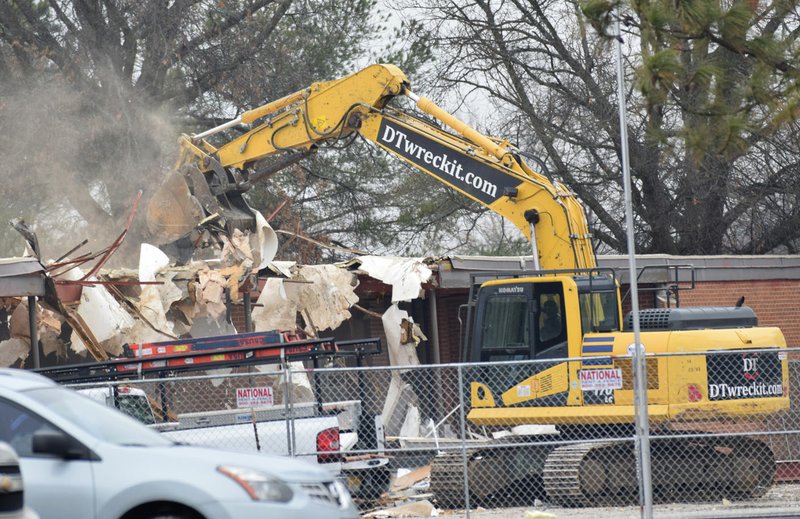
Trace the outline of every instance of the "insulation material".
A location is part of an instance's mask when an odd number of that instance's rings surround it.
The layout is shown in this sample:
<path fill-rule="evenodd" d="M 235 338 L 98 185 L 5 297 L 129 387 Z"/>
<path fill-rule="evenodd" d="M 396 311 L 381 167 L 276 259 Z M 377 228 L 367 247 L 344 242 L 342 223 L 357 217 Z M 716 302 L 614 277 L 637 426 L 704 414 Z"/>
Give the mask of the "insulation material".
<path fill-rule="evenodd" d="M 135 322 L 131 316 L 102 285 L 98 285 L 93 287 L 87 286 L 83 288 L 77 313 L 99 343 L 104 343 L 117 335 L 121 335 L 134 326 Z M 77 334 L 73 332 L 71 339 L 73 352 L 80 353 L 86 350 L 86 346 Z M 109 353 L 118 354 L 122 352 L 110 351 Z"/>
<path fill-rule="evenodd" d="M 415 438 L 420 437 L 420 426 L 421 420 L 418 406 L 408 406 L 405 418 L 400 430 L 400 437 L 405 438 Z"/>
<path fill-rule="evenodd" d="M 419 298 L 422 290 L 422 284 L 428 281 L 432 275 L 431 269 L 418 258 L 405 258 L 370 256 L 362 256 L 357 258 L 361 265 L 359 269 L 365 272 L 370 276 L 392 286 L 392 303 L 407 301 Z"/>
<path fill-rule="evenodd" d="M 59 314 L 37 305 L 37 333 L 38 339 L 42 346 L 43 354 L 47 355 L 54 352 L 60 355 L 65 355 L 63 345 L 59 338 L 63 319 Z M 30 342 L 30 333 L 29 316 L 27 298 L 17 305 L 11 315 L 9 328 L 12 338 L 16 338 L 24 340 L 28 345 Z"/>
<path fill-rule="evenodd" d="M 14 365 L 17 361 L 26 359 L 30 352 L 30 341 L 19 338 L 13 338 L 0 342 L 0 366 L 7 367 Z"/>
<path fill-rule="evenodd" d="M 260 294 L 252 314 L 255 331 L 268 331 L 273 330 L 292 331 L 296 329 L 298 306 L 286 293 L 293 293 L 295 301 L 298 297 L 297 291 L 297 284 L 285 283 L 283 279 L 277 278 L 268 278 Z"/>
<path fill-rule="evenodd" d="M 336 329 L 340 324 L 351 317 L 349 308 L 359 300 L 354 291 L 358 283 L 352 273 L 332 265 L 302 266 L 298 272 L 297 279 L 313 282 L 299 286 L 297 304 L 306 319 L 313 321 L 307 323 L 312 329 L 305 330 L 313 336 L 319 331 Z"/>
<path fill-rule="evenodd" d="M 389 387 L 382 411 L 386 436 L 401 436 L 401 432 L 409 414 L 415 412 L 410 410 L 417 408 L 418 399 L 411 385 L 403 381 L 400 375 L 397 371 L 393 371 Z"/>
<path fill-rule="evenodd" d="M 168 266 L 170 261 L 168 257 L 158 248 L 146 243 L 142 243 L 140 247 L 139 267 L 138 272 L 139 281 L 146 282 L 151 282 L 156 280 L 156 274 L 163 270 Z"/>
<path fill-rule="evenodd" d="M 291 371 L 291 375 L 289 379 L 289 385 L 291 388 L 291 402 L 294 403 L 310 402 L 315 400 L 309 377 L 305 367 L 301 361 L 288 362 L 287 365 Z M 254 368 L 261 373 L 278 375 L 279 380 L 273 386 L 276 391 L 276 400 L 286 404 L 286 399 L 283 399 L 284 389 L 287 383 L 284 375 L 285 373 L 280 364 L 255 365 Z"/>
<path fill-rule="evenodd" d="M 166 316 L 166 311 L 163 305 L 161 293 L 158 285 L 143 285 L 139 299 L 135 304 L 141 315 L 146 322 L 138 321 L 126 337 L 124 342 L 151 342 L 171 340 L 175 339 L 174 334 L 173 323 Z"/>
<path fill-rule="evenodd" d="M 118 342 L 134 342 L 138 343 L 162 341 L 174 339 L 173 322 L 166 318 L 166 313 L 173 302 L 182 296 L 181 291 L 170 281 L 168 285 L 142 285 L 140 296 L 135 304 L 145 322 L 138 321 L 124 338 L 118 338 Z M 158 274 L 169 265 L 169 258 L 160 250 L 148 244 L 142 244 L 140 250 L 139 268 L 138 277 L 141 282 L 155 282 Z M 175 274 L 171 273 L 170 280 Z"/>
<path fill-rule="evenodd" d="M 257 305 L 252 314 L 255 331 L 268 331 L 272 330 L 293 331 L 297 328 L 297 314 L 299 310 L 296 301 L 300 299 L 299 290 L 300 285 L 277 278 L 268 278 L 258 300 Z M 310 381 L 302 362 L 290 362 L 289 367 L 293 370 L 290 381 L 292 388 L 292 402 L 306 402 L 314 400 Z M 277 365 L 262 365 L 255 368 L 262 373 L 282 373 L 281 367 Z M 281 380 L 280 384 L 282 388 L 285 381 Z"/>
<path fill-rule="evenodd" d="M 262 290 L 252 314 L 255 331 L 268 331 L 272 330 L 293 331 L 297 328 L 297 315 L 299 308 L 296 301 L 301 300 L 300 287 L 305 285 L 288 282 L 279 278 L 268 278 Z M 288 365 L 293 370 L 297 370 L 301 372 L 292 372 L 291 380 L 292 392 L 292 401 L 296 403 L 312 401 L 313 397 L 310 381 L 304 370 L 303 362 L 293 362 Z M 262 373 L 276 373 L 282 371 L 279 365 L 263 365 L 255 367 Z M 281 381 L 281 387 L 285 383 Z"/>
<path fill-rule="evenodd" d="M 382 315 L 382 321 L 387 340 L 387 347 L 391 366 L 412 366 L 419 365 L 419 361 L 415 347 L 424 337 L 406 311 L 399 309 L 398 304 L 394 304 Z"/>
<path fill-rule="evenodd" d="M 397 304 L 393 304 L 382 316 L 382 321 L 387 341 L 387 347 L 391 366 L 414 366 L 420 364 L 416 351 L 416 345 L 420 342 L 421 334 L 406 311 L 400 310 Z M 393 370 L 389 389 L 383 408 L 383 413 L 387 435 L 398 435 L 403 427 L 412 428 L 414 421 L 413 415 L 416 411 L 416 433 L 412 436 L 418 436 L 420 419 L 419 412 L 414 403 L 418 400 L 411 386 L 402 381 L 400 371 Z"/>
<path fill-rule="evenodd" d="M 161 276 L 160 280 L 163 284 L 158 287 L 162 306 L 166 312 L 170 310 L 173 304 L 180 301 L 188 295 L 187 291 L 180 288 L 175 284 L 173 280 L 176 275 L 174 272 L 170 272 Z"/>
<path fill-rule="evenodd" d="M 240 285 L 244 280 L 246 276 L 250 273 L 249 266 L 247 269 L 244 264 L 237 264 L 223 268 L 218 271 L 223 277 L 225 280 L 226 287 L 228 288 L 232 302 L 240 300 L 240 293 L 239 289 Z"/>
<path fill-rule="evenodd" d="M 251 248 L 254 252 L 253 257 L 253 263 L 255 271 L 259 271 L 266 267 L 274 258 L 278 249 L 278 240 L 277 235 L 263 216 L 259 211 L 253 211 L 256 221 L 256 233 L 250 235 L 250 244 Z"/>

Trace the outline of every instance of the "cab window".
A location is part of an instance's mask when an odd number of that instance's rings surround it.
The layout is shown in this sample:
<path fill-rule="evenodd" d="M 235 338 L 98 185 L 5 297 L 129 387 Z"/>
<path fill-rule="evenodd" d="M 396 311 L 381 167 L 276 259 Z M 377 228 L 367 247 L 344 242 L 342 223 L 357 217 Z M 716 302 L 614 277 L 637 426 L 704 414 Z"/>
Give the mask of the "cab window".
<path fill-rule="evenodd" d="M 491 350 L 502 350 L 508 356 L 506 360 L 521 360 L 529 357 L 529 352 L 531 335 L 530 316 L 530 303 L 528 295 L 524 292 L 513 294 L 492 293 L 487 299 L 484 311 L 481 333 L 481 350 L 485 352 L 490 351 L 491 358 L 481 360 L 501 360 L 496 357 L 501 352 L 491 352 Z"/>
<path fill-rule="evenodd" d="M 561 283 L 540 283 L 536 285 L 535 297 L 537 312 L 535 320 L 536 326 L 535 358 L 548 358 L 567 357 L 566 343 L 567 339 L 567 330 L 564 303 L 563 287 Z"/>

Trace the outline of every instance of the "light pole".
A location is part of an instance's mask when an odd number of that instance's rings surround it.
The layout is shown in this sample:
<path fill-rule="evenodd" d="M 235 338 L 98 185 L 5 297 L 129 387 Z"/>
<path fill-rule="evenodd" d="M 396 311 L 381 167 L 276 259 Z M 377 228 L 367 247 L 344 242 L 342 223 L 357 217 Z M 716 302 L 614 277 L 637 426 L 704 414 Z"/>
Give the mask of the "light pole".
<path fill-rule="evenodd" d="M 625 209 L 625 218 L 627 230 L 627 243 L 634 338 L 634 345 L 632 354 L 634 383 L 635 424 L 636 434 L 635 439 L 638 468 L 641 513 L 644 518 L 649 519 L 653 518 L 652 501 L 652 474 L 650 460 L 649 425 L 645 360 L 645 353 L 641 345 L 640 331 L 637 273 L 635 249 L 628 142 L 622 40 L 619 6 L 617 6 L 615 19 L 618 101 Z"/>

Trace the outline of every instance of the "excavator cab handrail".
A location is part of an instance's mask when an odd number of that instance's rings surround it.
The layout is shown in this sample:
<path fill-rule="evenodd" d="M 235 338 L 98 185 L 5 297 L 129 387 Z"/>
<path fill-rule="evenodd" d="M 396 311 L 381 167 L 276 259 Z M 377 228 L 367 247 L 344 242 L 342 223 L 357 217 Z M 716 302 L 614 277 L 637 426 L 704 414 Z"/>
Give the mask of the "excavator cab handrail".
<path fill-rule="evenodd" d="M 637 288 L 638 292 L 653 292 L 666 291 L 666 307 L 671 308 L 671 295 L 675 295 L 675 306 L 680 308 L 680 291 L 685 290 L 693 290 L 696 286 L 696 280 L 695 267 L 690 264 L 678 264 L 674 265 L 649 265 L 639 268 L 637 274 Z M 667 270 L 666 278 L 670 277 L 670 270 L 674 274 L 674 278 L 668 281 L 660 282 L 656 283 L 663 286 L 646 287 L 638 286 L 641 282 L 645 272 L 660 269 Z M 690 280 L 680 280 L 680 273 L 687 270 L 690 272 Z M 621 299 L 621 303 L 625 302 L 631 294 L 631 290 L 630 286 Z M 662 285 L 669 284 L 666 288 Z M 685 286 L 688 282 L 689 286 Z M 684 286 L 681 286 L 682 282 Z"/>

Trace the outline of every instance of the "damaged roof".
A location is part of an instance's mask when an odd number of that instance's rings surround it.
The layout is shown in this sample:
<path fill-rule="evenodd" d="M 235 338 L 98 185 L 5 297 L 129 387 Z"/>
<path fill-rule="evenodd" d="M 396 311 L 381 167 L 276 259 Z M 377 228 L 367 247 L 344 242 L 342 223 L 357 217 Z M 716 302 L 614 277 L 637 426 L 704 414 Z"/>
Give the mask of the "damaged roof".
<path fill-rule="evenodd" d="M 30 257 L 17 257 L 15 258 L 0 258 L 0 297 L 43 296 L 45 293 L 45 270 L 43 266 L 36 258 Z"/>

